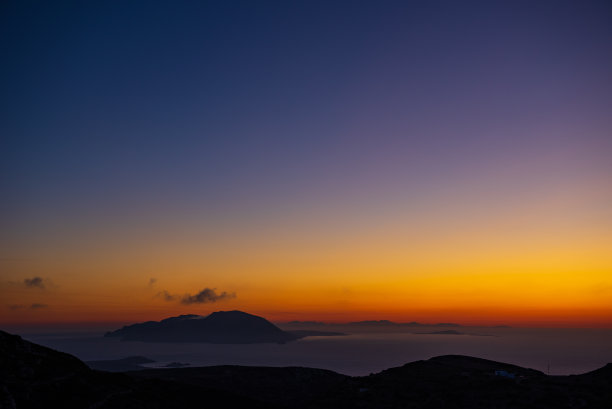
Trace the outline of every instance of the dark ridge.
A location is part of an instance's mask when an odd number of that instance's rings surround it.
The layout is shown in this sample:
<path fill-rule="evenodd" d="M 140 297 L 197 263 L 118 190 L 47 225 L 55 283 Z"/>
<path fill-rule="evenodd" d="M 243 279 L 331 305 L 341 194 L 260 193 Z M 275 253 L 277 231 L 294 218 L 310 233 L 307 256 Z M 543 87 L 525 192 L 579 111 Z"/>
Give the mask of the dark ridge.
<path fill-rule="evenodd" d="M 180 409 L 205 406 L 212 407 L 245 408 L 243 409 L 278 407 L 273 404 L 264 404 L 255 400 L 229 392 L 212 389 L 208 387 L 183 384 L 167 380 L 134 378 L 125 374 L 95 371 L 73 356 L 44 347 L 24 340 L 20 337 L 0 331 L 0 408 L 13 409 L 44 409 L 48 408 L 79 409 L 86 408 L 109 409 L 146 408 L 155 409 Z"/>
<path fill-rule="evenodd" d="M 350 322 L 345 325 L 354 326 L 379 326 L 402 327 L 460 327 L 463 325 L 452 323 L 444 323 L 428 324 L 416 322 L 412 322 L 400 323 L 387 320 L 367 320 L 365 321 Z"/>
<path fill-rule="evenodd" d="M 74 356 L 23 340 L 20 336 L 10 334 L 0 330 L 0 374 L 2 374 L 2 379 L 9 379 L 16 377 L 24 380 L 42 378 L 57 378 L 89 372 L 88 366 Z"/>
<path fill-rule="evenodd" d="M 188 408 L 192 407 L 329 409 L 346 408 L 378 409 L 423 408 L 433 409 L 452 408 L 495 408 L 500 409 L 555 408 L 612 408 L 612 364 L 586 374 L 567 376 L 548 376 L 539 371 L 505 363 L 461 355 L 448 355 L 414 362 L 364 377 L 350 377 L 327 370 L 295 367 L 276 368 L 270 367 L 223 366 L 192 368 L 150 369 L 123 373 L 111 373 L 92 370 L 76 358 L 23 340 L 19 337 L 0 331 L 0 408 L 100 408 L 104 409 L 117 408 Z M 131 357 L 132 361 L 139 362 L 147 358 Z"/>
<path fill-rule="evenodd" d="M 608 363 L 603 367 L 587 373 L 579 375 L 573 375 L 576 376 L 591 377 L 608 378 L 612 378 L 612 363 Z"/>
<path fill-rule="evenodd" d="M 282 330 L 264 318 L 239 311 L 219 311 L 205 317 L 196 315 L 184 315 L 168 318 L 159 322 L 153 321 L 126 326 L 118 330 L 105 334 L 106 337 L 119 337 L 124 341 L 161 342 L 195 342 L 229 344 L 271 343 L 283 343 L 295 340 L 301 337 Z"/>
<path fill-rule="evenodd" d="M 423 332 L 418 333 L 416 334 L 431 335 L 470 335 L 465 333 L 454 330 L 441 330 L 443 331 Z"/>
<path fill-rule="evenodd" d="M 370 326 L 374 325 L 385 326 L 392 326 L 401 325 L 401 324 L 387 320 L 366 320 L 364 321 L 350 322 L 346 325 L 359 326 Z"/>
<path fill-rule="evenodd" d="M 218 390 L 229 391 L 240 391 L 240 394 L 264 402 L 289 408 L 327 408 L 350 407 L 342 404 L 341 397 L 350 395 L 355 389 L 355 382 L 351 377 L 327 370 L 301 367 L 263 367 L 227 366 L 172 369 L 151 369 L 130 373 L 131 376 L 149 379 L 159 378 L 172 380 L 191 385 L 207 385 Z"/>
<path fill-rule="evenodd" d="M 494 376 L 496 371 L 505 371 L 519 376 L 538 377 L 545 376 L 542 372 L 536 370 L 523 368 L 518 366 L 474 357 L 459 355 L 446 355 L 430 358 L 432 359 L 412 362 L 399 367 L 387 369 L 373 376 L 390 376 L 398 378 L 408 377 L 409 378 L 418 377 L 422 379 L 437 379 L 468 375 L 471 376 Z"/>

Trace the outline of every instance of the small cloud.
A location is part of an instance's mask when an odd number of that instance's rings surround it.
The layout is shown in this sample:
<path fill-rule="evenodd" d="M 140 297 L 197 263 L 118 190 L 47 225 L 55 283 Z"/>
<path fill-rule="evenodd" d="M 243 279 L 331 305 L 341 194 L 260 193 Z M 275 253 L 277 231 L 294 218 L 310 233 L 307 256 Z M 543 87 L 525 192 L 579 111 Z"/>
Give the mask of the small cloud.
<path fill-rule="evenodd" d="M 206 288 L 194 295 L 188 294 L 181 296 L 172 294 L 165 290 L 157 293 L 155 297 L 160 297 L 169 302 L 178 300 L 179 298 L 181 303 L 186 305 L 206 303 L 212 303 L 228 299 L 236 298 L 236 294 L 234 293 L 223 292 L 218 294 L 215 289 Z"/>
<path fill-rule="evenodd" d="M 31 288 L 37 288 L 44 289 L 45 287 L 43 280 L 41 277 L 36 276 L 36 277 L 24 279 L 24 283 L 26 287 Z"/>
<path fill-rule="evenodd" d="M 187 305 L 205 303 L 212 303 L 223 300 L 227 299 L 231 299 L 236 297 L 236 293 L 231 293 L 223 292 L 219 294 L 216 293 L 215 289 L 205 288 L 198 293 L 194 295 L 187 294 L 181 299 L 181 303 Z"/>
<path fill-rule="evenodd" d="M 157 281 L 157 279 L 155 278 L 150 278 L 148 284 L 150 286 L 156 285 L 155 284 Z"/>
<path fill-rule="evenodd" d="M 25 305 L 17 304 L 12 304 L 14 305 L 10 305 L 6 306 L 9 307 L 7 308 L 13 311 L 25 308 L 27 307 Z"/>
<path fill-rule="evenodd" d="M 164 290 L 165 291 L 158 292 L 155 297 L 160 297 L 169 302 L 172 301 L 176 300 L 180 297 L 179 296 L 171 294 L 168 291 Z"/>
<path fill-rule="evenodd" d="M 28 306 L 21 304 L 15 304 L 6 306 L 11 310 L 14 311 L 28 308 L 31 309 L 37 310 L 38 309 L 47 308 L 48 306 L 47 304 L 35 303 L 34 303 L 29 306 Z"/>

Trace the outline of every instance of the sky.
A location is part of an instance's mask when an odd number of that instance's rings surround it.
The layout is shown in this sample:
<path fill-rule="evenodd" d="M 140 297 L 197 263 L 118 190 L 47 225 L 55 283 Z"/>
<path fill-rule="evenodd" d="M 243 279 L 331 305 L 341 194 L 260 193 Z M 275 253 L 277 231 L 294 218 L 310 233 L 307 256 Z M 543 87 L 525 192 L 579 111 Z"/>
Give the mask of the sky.
<path fill-rule="evenodd" d="M 239 309 L 277 321 L 308 320 L 343 322 L 365 319 L 529 326 L 612 327 L 612 7 L 608 1 L 221 1 L 39 2 L 7 1 L 0 4 L 0 96 L 0 152 L 0 325 L 155 321 L 173 315 Z"/>

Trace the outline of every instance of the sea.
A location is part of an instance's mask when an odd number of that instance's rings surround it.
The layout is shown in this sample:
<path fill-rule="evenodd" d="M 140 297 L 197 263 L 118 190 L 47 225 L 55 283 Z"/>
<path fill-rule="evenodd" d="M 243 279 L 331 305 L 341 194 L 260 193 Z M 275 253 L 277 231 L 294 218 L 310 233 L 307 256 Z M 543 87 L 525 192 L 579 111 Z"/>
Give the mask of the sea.
<path fill-rule="evenodd" d="M 449 332 L 447 328 L 427 327 L 394 329 L 381 327 L 359 328 L 326 326 L 312 329 L 334 331 L 340 330 L 347 335 L 333 336 L 314 336 L 283 344 L 254 344 L 238 345 L 195 343 L 148 343 L 132 341 L 126 342 L 103 336 L 105 331 L 23 331 L 20 335 L 27 340 L 74 355 L 84 361 L 111 360 L 134 356 L 143 356 L 157 362 L 147 366 L 158 367 L 177 362 L 196 366 L 227 365 L 270 366 L 294 366 L 320 368 L 354 376 L 364 376 L 411 362 L 442 355 L 457 354 L 483 358 L 535 369 L 551 375 L 579 374 L 594 370 L 612 362 L 612 329 L 528 328 L 467 327 L 455 328 Z"/>

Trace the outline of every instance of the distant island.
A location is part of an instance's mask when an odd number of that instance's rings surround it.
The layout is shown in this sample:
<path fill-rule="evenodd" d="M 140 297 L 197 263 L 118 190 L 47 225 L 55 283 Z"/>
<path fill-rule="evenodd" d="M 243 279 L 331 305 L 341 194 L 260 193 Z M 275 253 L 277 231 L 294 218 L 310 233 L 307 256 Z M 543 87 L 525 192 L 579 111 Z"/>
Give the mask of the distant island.
<path fill-rule="evenodd" d="M 123 372 L 141 370 L 146 368 L 145 364 L 152 365 L 149 367 L 158 368 L 180 368 L 190 366 L 188 363 L 176 362 L 170 362 L 165 364 L 159 363 L 157 361 L 141 356 L 133 356 L 124 358 L 108 360 L 86 361 L 85 363 L 92 369 L 110 372 Z"/>
<path fill-rule="evenodd" d="M 191 314 L 168 318 L 161 321 L 151 321 L 129 325 L 117 330 L 106 333 L 104 337 L 117 337 L 124 341 L 159 342 L 194 342 L 224 344 L 281 343 L 292 341 L 309 336 L 337 336 L 345 334 L 334 332 L 301 330 L 297 331 L 284 331 L 264 318 L 240 311 L 219 311 L 206 316 Z"/>
<path fill-rule="evenodd" d="M 468 334 L 454 330 L 441 330 L 443 331 L 439 331 L 425 332 L 416 333 L 414 334 L 431 335 L 470 335 Z"/>
<path fill-rule="evenodd" d="M 367 320 L 365 321 L 350 322 L 346 325 L 353 326 L 368 326 L 391 327 L 461 327 L 462 325 L 454 323 L 445 323 L 427 324 L 418 322 L 414 322 L 400 323 L 387 320 Z"/>
<path fill-rule="evenodd" d="M 371 327 L 378 327 L 382 328 L 387 327 L 399 328 L 404 327 L 462 327 L 462 324 L 452 323 L 436 323 L 432 324 L 416 322 L 396 322 L 388 320 L 364 320 L 362 321 L 357 321 L 342 323 L 327 323 L 319 321 L 290 321 L 282 324 L 289 326 L 308 326 L 312 327 L 323 326 Z"/>

